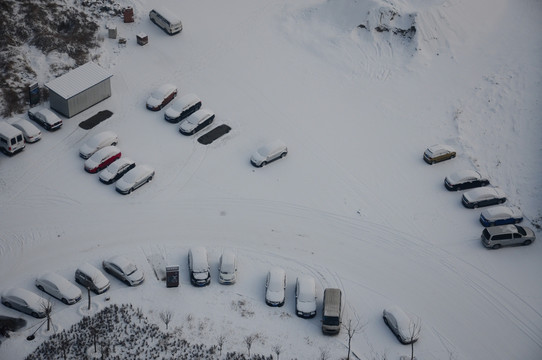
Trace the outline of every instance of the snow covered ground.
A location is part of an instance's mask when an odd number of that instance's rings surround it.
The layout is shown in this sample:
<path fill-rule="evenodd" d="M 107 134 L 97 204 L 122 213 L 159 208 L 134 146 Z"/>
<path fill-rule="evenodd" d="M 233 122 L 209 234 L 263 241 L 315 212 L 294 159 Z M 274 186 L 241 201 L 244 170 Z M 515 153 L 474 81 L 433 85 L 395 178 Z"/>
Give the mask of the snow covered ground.
<path fill-rule="evenodd" d="M 112 72 L 113 97 L 66 121 L 60 131 L 43 134 L 43 139 L 16 156 L 0 158 L 0 288 L 22 287 L 38 292 L 32 283 L 37 274 L 53 270 L 71 279 L 78 264 L 87 261 L 97 266 L 113 253 L 129 256 L 145 271 L 147 281 L 137 288 L 128 288 L 113 278 L 110 291 L 94 297 L 95 311 L 112 303 L 131 303 L 141 308 L 161 326 L 159 311 L 170 310 L 175 314 L 169 327 L 183 326 L 186 340 L 214 344 L 219 335 L 227 334 L 224 351 L 245 351 L 244 337 L 257 333 L 263 339 L 253 345 L 252 353 L 271 354 L 274 344 L 282 344 L 281 359 L 317 359 L 326 348 L 334 360 L 346 356 L 347 336 L 325 337 L 320 332 L 320 315 L 308 321 L 294 316 L 294 285 L 297 274 L 310 274 L 317 279 L 319 312 L 324 287 L 341 287 L 345 300 L 343 322 L 359 320 L 365 327 L 353 337 L 352 349 L 359 358 L 398 358 L 411 350 L 398 342 L 382 321 L 382 308 L 393 303 L 422 318 L 422 331 L 414 350 L 418 359 L 511 359 L 534 360 L 542 358 L 542 246 L 540 242 L 542 219 L 542 101 L 542 43 L 540 39 L 542 4 L 537 0 L 394 0 L 300 0 L 162 1 L 183 19 L 184 31 L 170 37 L 150 22 L 147 15 L 154 1 L 135 1 L 136 22 L 128 25 L 116 20 L 120 35 L 129 39 L 125 47 L 105 37 L 98 64 Z M 459 193 L 447 192 L 442 184 L 445 176 L 458 169 L 475 169 L 483 172 L 509 195 L 508 203 L 520 207 L 539 238 L 532 246 L 489 251 L 480 244 L 479 210 L 463 209 Z M 88 137 L 102 130 L 116 131 L 123 155 L 156 168 L 155 180 L 126 197 L 84 171 L 77 150 Z M 167 81 L 178 85 L 181 94 L 196 93 L 216 115 L 214 126 L 227 123 L 233 131 L 207 146 L 182 135 L 158 113 L 144 109 L 149 91 Z M 40 329 L 34 342 L 25 340 L 39 322 L 23 314 L 30 326 L 0 344 L 0 359 L 22 359 L 50 335 Z M 186 257 L 190 246 L 205 245 L 211 258 L 212 280 L 210 287 L 198 289 L 189 284 Z M 272 309 L 263 303 L 266 270 L 275 265 L 285 268 L 288 278 L 286 306 Z M 289 156 L 264 168 L 254 169 L 249 162 L 250 153 L 262 143 L 279 137 L 289 145 Z M 217 282 L 217 261 L 224 248 L 234 249 L 239 259 L 239 283 L 224 287 Z M 69 307 L 55 300 L 53 320 L 57 330 L 68 328 L 86 315 L 84 301 Z M 153 276 L 152 264 L 160 258 L 181 266 L 181 287 L 168 288 Z M 444 142 L 459 151 L 456 159 L 429 167 L 421 158 L 425 147 Z M 115 115 L 88 132 L 77 125 L 100 110 L 111 110 Z M 149 34 L 149 44 L 138 47 L 135 37 L 140 31 Z M 0 305 L 0 315 L 20 315 Z M 415 26 L 415 34 L 402 32 Z M 389 31 L 374 30 L 383 24 Z"/>

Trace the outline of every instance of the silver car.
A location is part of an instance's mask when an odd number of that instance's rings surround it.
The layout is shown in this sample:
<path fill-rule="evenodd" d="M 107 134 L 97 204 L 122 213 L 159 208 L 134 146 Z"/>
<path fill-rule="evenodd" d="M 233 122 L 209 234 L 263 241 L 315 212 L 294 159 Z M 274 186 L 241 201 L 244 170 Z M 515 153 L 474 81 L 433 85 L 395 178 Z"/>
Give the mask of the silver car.
<path fill-rule="evenodd" d="M 35 284 L 38 289 L 47 293 L 60 300 L 66 304 L 74 304 L 79 301 L 82 297 L 82 293 L 80 289 L 76 286 L 63 277 L 55 273 L 46 273 L 39 277 L 35 280 Z"/>
<path fill-rule="evenodd" d="M 266 165 L 271 162 L 282 158 L 286 156 L 288 152 L 288 149 L 285 143 L 280 140 L 275 141 L 267 144 L 257 149 L 252 155 L 250 160 L 252 165 L 256 167 L 261 167 Z"/>
<path fill-rule="evenodd" d="M 45 312 L 45 308 L 49 303 L 49 301 L 34 293 L 21 288 L 16 288 L 8 291 L 1 296 L 1 301 L 5 306 L 30 315 L 37 318 L 43 318 L 46 316 Z"/>
<path fill-rule="evenodd" d="M 144 282 L 144 275 L 142 271 L 138 269 L 136 265 L 125 257 L 123 256 L 114 256 L 107 260 L 103 261 L 102 265 L 105 271 L 110 274 L 116 277 L 130 286 L 134 286 L 139 285 Z"/>
<path fill-rule="evenodd" d="M 410 344 L 415 342 L 419 339 L 420 325 L 421 325 L 419 319 L 410 318 L 402 309 L 397 306 L 392 306 L 383 310 L 383 319 L 386 324 L 402 344 Z"/>
<path fill-rule="evenodd" d="M 511 225 L 504 225 L 485 228 L 482 233 L 481 238 L 483 245 L 487 248 L 498 249 L 504 246 L 525 245 L 529 245 L 534 242 L 536 237 L 532 229 L 517 225 L 509 224 Z"/>
<path fill-rule="evenodd" d="M 124 195 L 129 194 L 134 190 L 140 187 L 148 182 L 152 181 L 155 174 L 154 169 L 148 166 L 144 165 L 139 165 L 126 172 L 116 183 L 116 191 Z"/>
<path fill-rule="evenodd" d="M 220 257 L 219 264 L 219 283 L 224 284 L 235 284 L 237 277 L 237 263 L 235 254 L 231 251 L 225 250 Z"/>

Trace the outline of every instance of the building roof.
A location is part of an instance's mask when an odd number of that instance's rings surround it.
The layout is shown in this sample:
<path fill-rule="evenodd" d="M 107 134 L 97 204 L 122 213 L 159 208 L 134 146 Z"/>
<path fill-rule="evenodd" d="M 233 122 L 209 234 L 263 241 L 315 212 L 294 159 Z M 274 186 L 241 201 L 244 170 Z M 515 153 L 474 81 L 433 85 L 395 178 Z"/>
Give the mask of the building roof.
<path fill-rule="evenodd" d="M 44 85 L 49 89 L 65 99 L 68 99 L 107 79 L 113 76 L 111 74 L 93 62 L 88 62 L 51 81 Z"/>

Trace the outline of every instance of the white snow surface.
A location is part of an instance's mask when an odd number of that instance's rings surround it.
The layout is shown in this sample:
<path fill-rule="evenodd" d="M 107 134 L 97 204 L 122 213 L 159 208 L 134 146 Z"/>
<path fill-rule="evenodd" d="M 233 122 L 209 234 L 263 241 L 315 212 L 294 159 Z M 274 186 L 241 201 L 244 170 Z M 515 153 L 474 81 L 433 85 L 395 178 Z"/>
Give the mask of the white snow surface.
<path fill-rule="evenodd" d="M 134 303 L 165 329 L 158 312 L 171 309 L 174 315 L 169 327 L 181 326 L 188 316 L 205 325 L 205 343 L 213 345 L 220 334 L 227 334 L 224 351 L 245 352 L 244 336 L 260 333 L 251 353 L 271 354 L 273 344 L 282 344 L 281 358 L 316 359 L 325 348 L 335 360 L 347 355 L 347 332 L 331 337 L 322 335 L 320 325 L 323 288 L 336 286 L 344 292 L 343 323 L 351 319 L 365 325 L 352 339 L 352 351 L 363 360 L 384 355 L 393 360 L 411 351 L 399 343 L 382 321 L 382 309 L 394 303 L 423 321 L 415 352 L 417 359 L 538 360 L 542 358 L 542 233 L 537 227 L 542 225 L 542 40 L 542 3 L 538 0 L 376 0 L 160 1 L 182 18 L 184 29 L 179 35 L 168 36 L 147 18 L 154 1 L 140 0 L 133 3 L 137 21 L 128 25 L 115 18 L 120 36 L 129 39 L 125 47 L 106 36 L 97 63 L 112 74 L 112 97 L 67 120 L 58 132 L 43 132 L 41 142 L 29 144 L 21 154 L 0 158 L 0 291 L 19 286 L 34 291 L 35 275 L 53 270 L 73 281 L 74 270 L 85 261 L 101 268 L 101 261 L 114 255 L 129 256 L 146 275 L 144 284 L 131 288 L 112 278 L 111 290 L 93 297 L 95 312 L 111 303 Z M 490 251 L 480 245 L 479 211 L 466 209 L 460 204 L 461 193 L 447 192 L 442 183 L 447 173 L 470 168 L 483 173 L 508 194 L 508 203 L 520 208 L 539 239 L 530 246 Z M 122 152 L 139 163 L 149 163 L 157 170 L 153 181 L 125 197 L 84 171 L 77 149 L 92 135 L 106 129 L 118 134 Z M 227 123 L 233 130 L 207 146 L 180 134 L 176 125 L 165 122 L 162 113 L 145 110 L 147 94 L 165 82 L 177 85 L 180 95 L 195 93 L 216 112 L 215 126 Z M 24 316 L 29 326 L 0 344 L 0 359 L 22 359 L 51 334 L 40 332 L 34 341 L 25 341 L 39 321 L 0 306 L 0 315 Z M 309 321 L 294 316 L 294 284 L 299 274 L 313 275 L 317 282 L 318 315 Z M 213 278 L 208 288 L 191 287 L 188 276 L 187 253 L 191 246 L 206 246 Z M 281 308 L 270 308 L 264 303 L 265 273 L 275 265 L 287 272 L 286 304 Z M 261 144 L 278 137 L 288 144 L 290 155 L 263 168 L 253 168 L 249 162 L 250 153 Z M 224 248 L 234 249 L 238 260 L 238 280 L 233 286 L 218 285 L 218 259 Z M 85 315 L 86 299 L 70 307 L 55 300 L 53 320 L 57 329 L 67 329 Z M 431 166 L 422 161 L 423 150 L 435 142 L 454 146 L 457 158 Z M 157 277 L 166 265 L 180 265 L 181 287 L 168 289 Z M 102 109 L 115 114 L 89 131 L 77 125 Z M 374 30 L 381 23 L 399 29 L 417 28 L 413 38 Z M 150 37 L 147 46 L 136 45 L 136 35 L 143 31 Z M 203 337 L 184 331 L 187 341 L 199 341 Z M 37 67 L 49 58 L 42 56 L 35 59 Z"/>

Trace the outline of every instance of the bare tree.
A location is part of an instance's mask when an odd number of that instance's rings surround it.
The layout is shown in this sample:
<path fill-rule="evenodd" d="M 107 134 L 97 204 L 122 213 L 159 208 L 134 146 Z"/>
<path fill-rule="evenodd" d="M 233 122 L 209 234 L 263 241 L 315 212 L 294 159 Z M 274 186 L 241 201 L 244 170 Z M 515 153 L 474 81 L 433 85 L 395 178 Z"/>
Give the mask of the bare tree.
<path fill-rule="evenodd" d="M 91 311 L 91 291 L 90 286 L 87 286 L 87 291 L 88 305 L 87 310 Z"/>
<path fill-rule="evenodd" d="M 412 320 L 409 324 L 409 336 L 408 341 L 410 342 L 411 348 L 411 355 L 410 360 L 414 360 L 414 344 L 417 340 L 419 336 L 421 329 L 421 321 L 418 317 L 416 320 Z"/>
<path fill-rule="evenodd" d="M 272 351 L 277 355 L 277 360 L 279 360 L 280 353 L 282 352 L 282 346 L 280 344 L 276 344 L 272 347 Z"/>
<path fill-rule="evenodd" d="M 42 309 L 46 316 L 47 320 L 47 331 L 50 331 L 51 323 L 52 323 L 52 319 L 51 314 L 52 316 L 53 305 L 51 301 L 47 300 L 41 303 L 41 305 Z"/>
<path fill-rule="evenodd" d="M 98 336 L 98 331 L 95 326 L 90 326 L 89 328 L 90 334 L 92 338 L 94 346 L 94 351 L 96 354 L 97 350 Z"/>
<path fill-rule="evenodd" d="M 351 319 L 349 319 L 347 323 L 342 324 L 343 328 L 345 328 L 348 341 L 348 351 L 347 360 L 350 360 L 351 348 L 351 341 L 355 334 L 361 330 L 366 325 L 361 323 L 359 319 L 353 324 Z"/>
<path fill-rule="evenodd" d="M 319 360 L 328 360 L 330 355 L 329 352 L 330 351 L 326 348 L 322 347 L 320 349 L 320 356 Z"/>
<path fill-rule="evenodd" d="M 161 311 L 159 315 L 161 320 L 163 321 L 166 326 L 166 330 L 168 330 L 168 325 L 170 322 L 173 316 L 173 313 L 169 310 L 165 310 L 167 311 Z"/>
<path fill-rule="evenodd" d="M 219 351 L 219 355 L 221 358 L 221 351 L 222 353 L 224 342 L 225 344 L 226 336 L 223 334 L 221 334 L 217 339 L 217 346 Z"/>
<path fill-rule="evenodd" d="M 250 357 L 250 352 L 253 342 L 257 337 L 257 335 L 253 334 L 252 335 L 246 336 L 244 339 L 245 343 L 247 346 L 248 354 L 249 359 Z"/>

